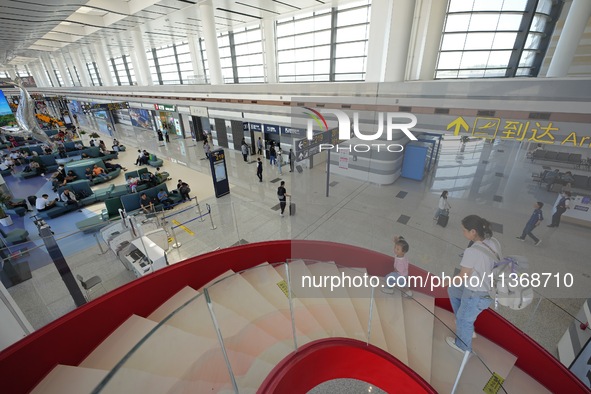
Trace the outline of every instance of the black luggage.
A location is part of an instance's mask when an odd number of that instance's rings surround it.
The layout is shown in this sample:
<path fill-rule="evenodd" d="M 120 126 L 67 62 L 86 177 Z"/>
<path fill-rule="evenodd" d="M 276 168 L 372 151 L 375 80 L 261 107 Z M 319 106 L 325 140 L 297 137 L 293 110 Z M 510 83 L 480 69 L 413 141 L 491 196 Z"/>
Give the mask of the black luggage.
<path fill-rule="evenodd" d="M 296 210 L 296 206 L 295 203 L 290 202 L 289 205 L 289 215 L 291 216 L 295 215 Z"/>
<path fill-rule="evenodd" d="M 437 220 L 437 224 L 443 227 L 446 227 L 448 223 L 449 218 L 449 214 L 445 212 L 440 214 Z"/>
<path fill-rule="evenodd" d="M 36 205 L 36 201 L 37 197 L 35 196 L 28 196 L 27 199 L 32 208 L 35 209 Z"/>
<path fill-rule="evenodd" d="M 297 169 L 298 173 L 302 173 L 303 171 L 303 167 L 302 169 L 301 165 L 296 165 L 296 171 Z"/>

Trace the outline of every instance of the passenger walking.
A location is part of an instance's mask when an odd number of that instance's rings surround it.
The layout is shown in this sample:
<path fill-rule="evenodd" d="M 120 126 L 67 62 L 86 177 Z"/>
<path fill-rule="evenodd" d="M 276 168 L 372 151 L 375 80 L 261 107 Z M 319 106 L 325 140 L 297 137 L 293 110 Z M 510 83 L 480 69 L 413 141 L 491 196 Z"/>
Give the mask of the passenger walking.
<path fill-rule="evenodd" d="M 263 169 L 262 162 L 260 158 L 257 158 L 257 167 L 256 174 L 259 179 L 260 182 L 262 182 L 262 177 Z"/>
<path fill-rule="evenodd" d="M 474 244 L 465 250 L 460 264 L 461 268 L 455 278 L 461 278 L 460 286 L 453 286 L 453 280 L 447 290 L 456 320 L 456 338 L 447 337 L 446 341 L 450 347 L 461 352 L 472 350 L 472 340 L 474 332 L 474 323 L 479 314 L 490 306 L 492 299 L 489 294 L 492 285 L 490 277 L 495 261 L 500 261 L 501 251 L 500 243 L 492 237 L 493 233 L 487 220 L 476 215 L 469 215 L 462 220 L 463 234 L 466 239 L 470 240 Z"/>
<path fill-rule="evenodd" d="M 443 213 L 444 213 L 448 212 L 451 207 L 447 200 L 448 196 L 448 192 L 449 191 L 445 190 L 441 193 L 439 200 L 437 209 L 434 217 L 433 220 L 438 220 L 439 216 Z"/>
<path fill-rule="evenodd" d="M 207 140 L 205 140 L 204 143 L 204 151 L 207 159 L 209 159 L 210 155 L 210 153 L 211 149 L 209 144 Z"/>
<path fill-rule="evenodd" d="M 542 208 L 544 204 L 541 202 L 536 202 L 534 205 L 534 210 L 530 218 L 526 224 L 524 228 L 521 236 L 516 237 L 522 241 L 526 241 L 525 240 L 526 235 L 530 236 L 534 241 L 537 247 L 542 241 L 536 237 L 532 232 L 543 220 Z"/>
<path fill-rule="evenodd" d="M 412 296 L 412 291 L 408 287 L 408 268 L 410 264 L 409 259 L 405 256 L 409 249 L 409 243 L 401 236 L 396 236 L 393 238 L 394 244 L 394 271 L 390 273 L 385 277 L 386 283 L 386 287 L 382 287 L 382 292 L 389 294 L 393 294 L 395 286 L 396 287 L 400 288 L 405 296 L 410 297 Z"/>
<path fill-rule="evenodd" d="M 263 143 L 261 137 L 259 137 L 257 142 L 258 154 L 258 155 L 262 155 L 263 145 Z"/>
<path fill-rule="evenodd" d="M 269 153 L 270 165 L 275 165 L 276 163 L 276 151 L 272 141 L 269 149 Z"/>
<path fill-rule="evenodd" d="M 241 150 L 243 157 L 244 161 L 247 162 L 248 150 L 248 146 L 244 140 L 241 146 Z"/>
<path fill-rule="evenodd" d="M 277 193 L 280 204 L 280 216 L 283 217 L 286 206 L 286 198 L 291 196 L 287 193 L 285 186 L 285 181 L 281 181 L 280 185 L 278 188 Z"/>
<path fill-rule="evenodd" d="M 282 175 L 282 166 L 283 162 L 282 151 L 280 145 L 278 146 L 277 155 L 277 163 L 279 174 Z"/>

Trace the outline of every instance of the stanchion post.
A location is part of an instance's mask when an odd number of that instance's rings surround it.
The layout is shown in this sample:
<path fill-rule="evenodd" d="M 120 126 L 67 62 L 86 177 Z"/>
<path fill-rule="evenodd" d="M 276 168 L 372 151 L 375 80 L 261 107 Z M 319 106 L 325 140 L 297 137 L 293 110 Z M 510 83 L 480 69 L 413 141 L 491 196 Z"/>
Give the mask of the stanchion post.
<path fill-rule="evenodd" d="M 200 208 L 200 204 L 199 204 L 197 196 L 195 196 L 195 199 L 196 207 L 198 211 L 199 219 L 201 222 L 205 221 L 205 220 L 202 215 L 201 209 Z"/>
<path fill-rule="evenodd" d="M 110 249 L 108 249 L 105 251 L 103 251 L 102 246 L 99 239 L 98 238 L 98 234 L 96 233 L 95 232 L 94 236 L 96 240 L 99 247 L 100 252 L 102 252 L 98 255 L 102 255 L 106 253 Z"/>
<path fill-rule="evenodd" d="M 206 204 L 207 210 L 210 218 L 211 226 L 211 230 L 215 230 L 216 228 L 216 226 L 214 225 L 211 213 L 211 208 L 209 204 Z"/>

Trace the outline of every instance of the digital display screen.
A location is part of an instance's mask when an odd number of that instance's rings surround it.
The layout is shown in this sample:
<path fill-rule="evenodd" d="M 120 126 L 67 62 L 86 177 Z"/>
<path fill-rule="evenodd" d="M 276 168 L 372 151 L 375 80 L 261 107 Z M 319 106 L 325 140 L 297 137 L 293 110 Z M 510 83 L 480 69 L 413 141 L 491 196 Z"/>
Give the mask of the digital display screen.
<path fill-rule="evenodd" d="M 222 181 L 226 179 L 226 173 L 225 166 L 223 162 L 219 162 L 221 163 L 215 163 L 214 165 L 216 180 L 217 182 Z"/>

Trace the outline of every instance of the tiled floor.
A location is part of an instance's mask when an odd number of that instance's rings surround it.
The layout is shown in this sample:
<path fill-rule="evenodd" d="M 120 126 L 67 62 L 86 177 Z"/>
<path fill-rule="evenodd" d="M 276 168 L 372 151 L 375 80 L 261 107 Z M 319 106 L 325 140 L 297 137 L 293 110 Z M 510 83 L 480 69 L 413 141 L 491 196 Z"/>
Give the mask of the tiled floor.
<path fill-rule="evenodd" d="M 129 169 L 133 169 L 138 146 L 155 153 L 165 161 L 164 168 L 173 178 L 166 185 L 173 190 L 179 178 L 191 184 L 192 196 L 197 196 L 202 214 L 211 208 L 211 215 L 185 224 L 189 232 L 177 227 L 173 233 L 182 246 L 168 251 L 169 262 L 174 263 L 198 254 L 244 242 L 257 242 L 275 239 L 316 239 L 346 243 L 392 254 L 392 235 L 401 234 L 410 242 L 409 260 L 414 264 L 437 275 L 444 273 L 451 275 L 460 262 L 459 255 L 468 243 L 462 234 L 460 220 L 468 214 L 477 214 L 490 220 L 506 255 L 522 255 L 528 258 L 531 272 L 572 273 L 575 279 L 571 288 L 551 286 L 537 288 L 539 293 L 554 300 L 554 304 L 544 300 L 537 309 L 537 302 L 518 312 L 501 307 L 498 311 L 555 354 L 557 341 L 572 321 L 558 305 L 573 315 L 577 313 L 584 299 L 590 297 L 591 281 L 588 264 L 591 247 L 588 229 L 565 224 L 554 230 L 541 225 L 535 232 L 544 242 L 538 247 L 515 239 L 531 214 L 533 201 L 545 202 L 544 213 L 548 221 L 556 196 L 530 181 L 531 173 L 540 171 L 541 166 L 525 160 L 525 148 L 511 142 L 486 143 L 481 141 L 469 141 L 461 152 L 461 142 L 452 138 L 444 141 L 438 163 L 422 182 L 401 178 L 392 185 L 382 186 L 330 174 L 333 185 L 327 198 L 325 166 L 321 166 L 298 173 L 285 172 L 280 178 L 277 168 L 264 163 L 264 182 L 259 183 L 253 166 L 244 161 L 239 151 L 225 150 L 231 194 L 215 199 L 209 166 L 201 146 L 191 140 L 173 139 L 166 146 L 159 146 L 154 132 L 118 124 L 115 136 L 128 148 L 117 161 Z M 75 307 L 54 267 L 50 264 L 33 272 L 33 279 L 11 288 L 11 293 L 36 328 Z M 73 271 L 84 276 L 100 275 L 108 291 L 134 278 L 110 252 L 101 253 L 96 240 L 89 235 L 91 242 L 85 250 L 67 258 Z M 281 217 L 274 208 L 277 204 L 276 179 L 286 180 L 286 189 L 297 206 L 297 215 Z M 449 225 L 445 228 L 436 225 L 432 219 L 441 190 L 448 190 L 451 207 Z M 173 217 L 181 223 L 197 217 L 197 209 L 189 209 Z M 100 212 L 102 203 L 88 208 Z M 86 131 L 92 130 L 92 123 L 88 123 Z M 114 182 L 123 183 L 121 176 Z"/>

